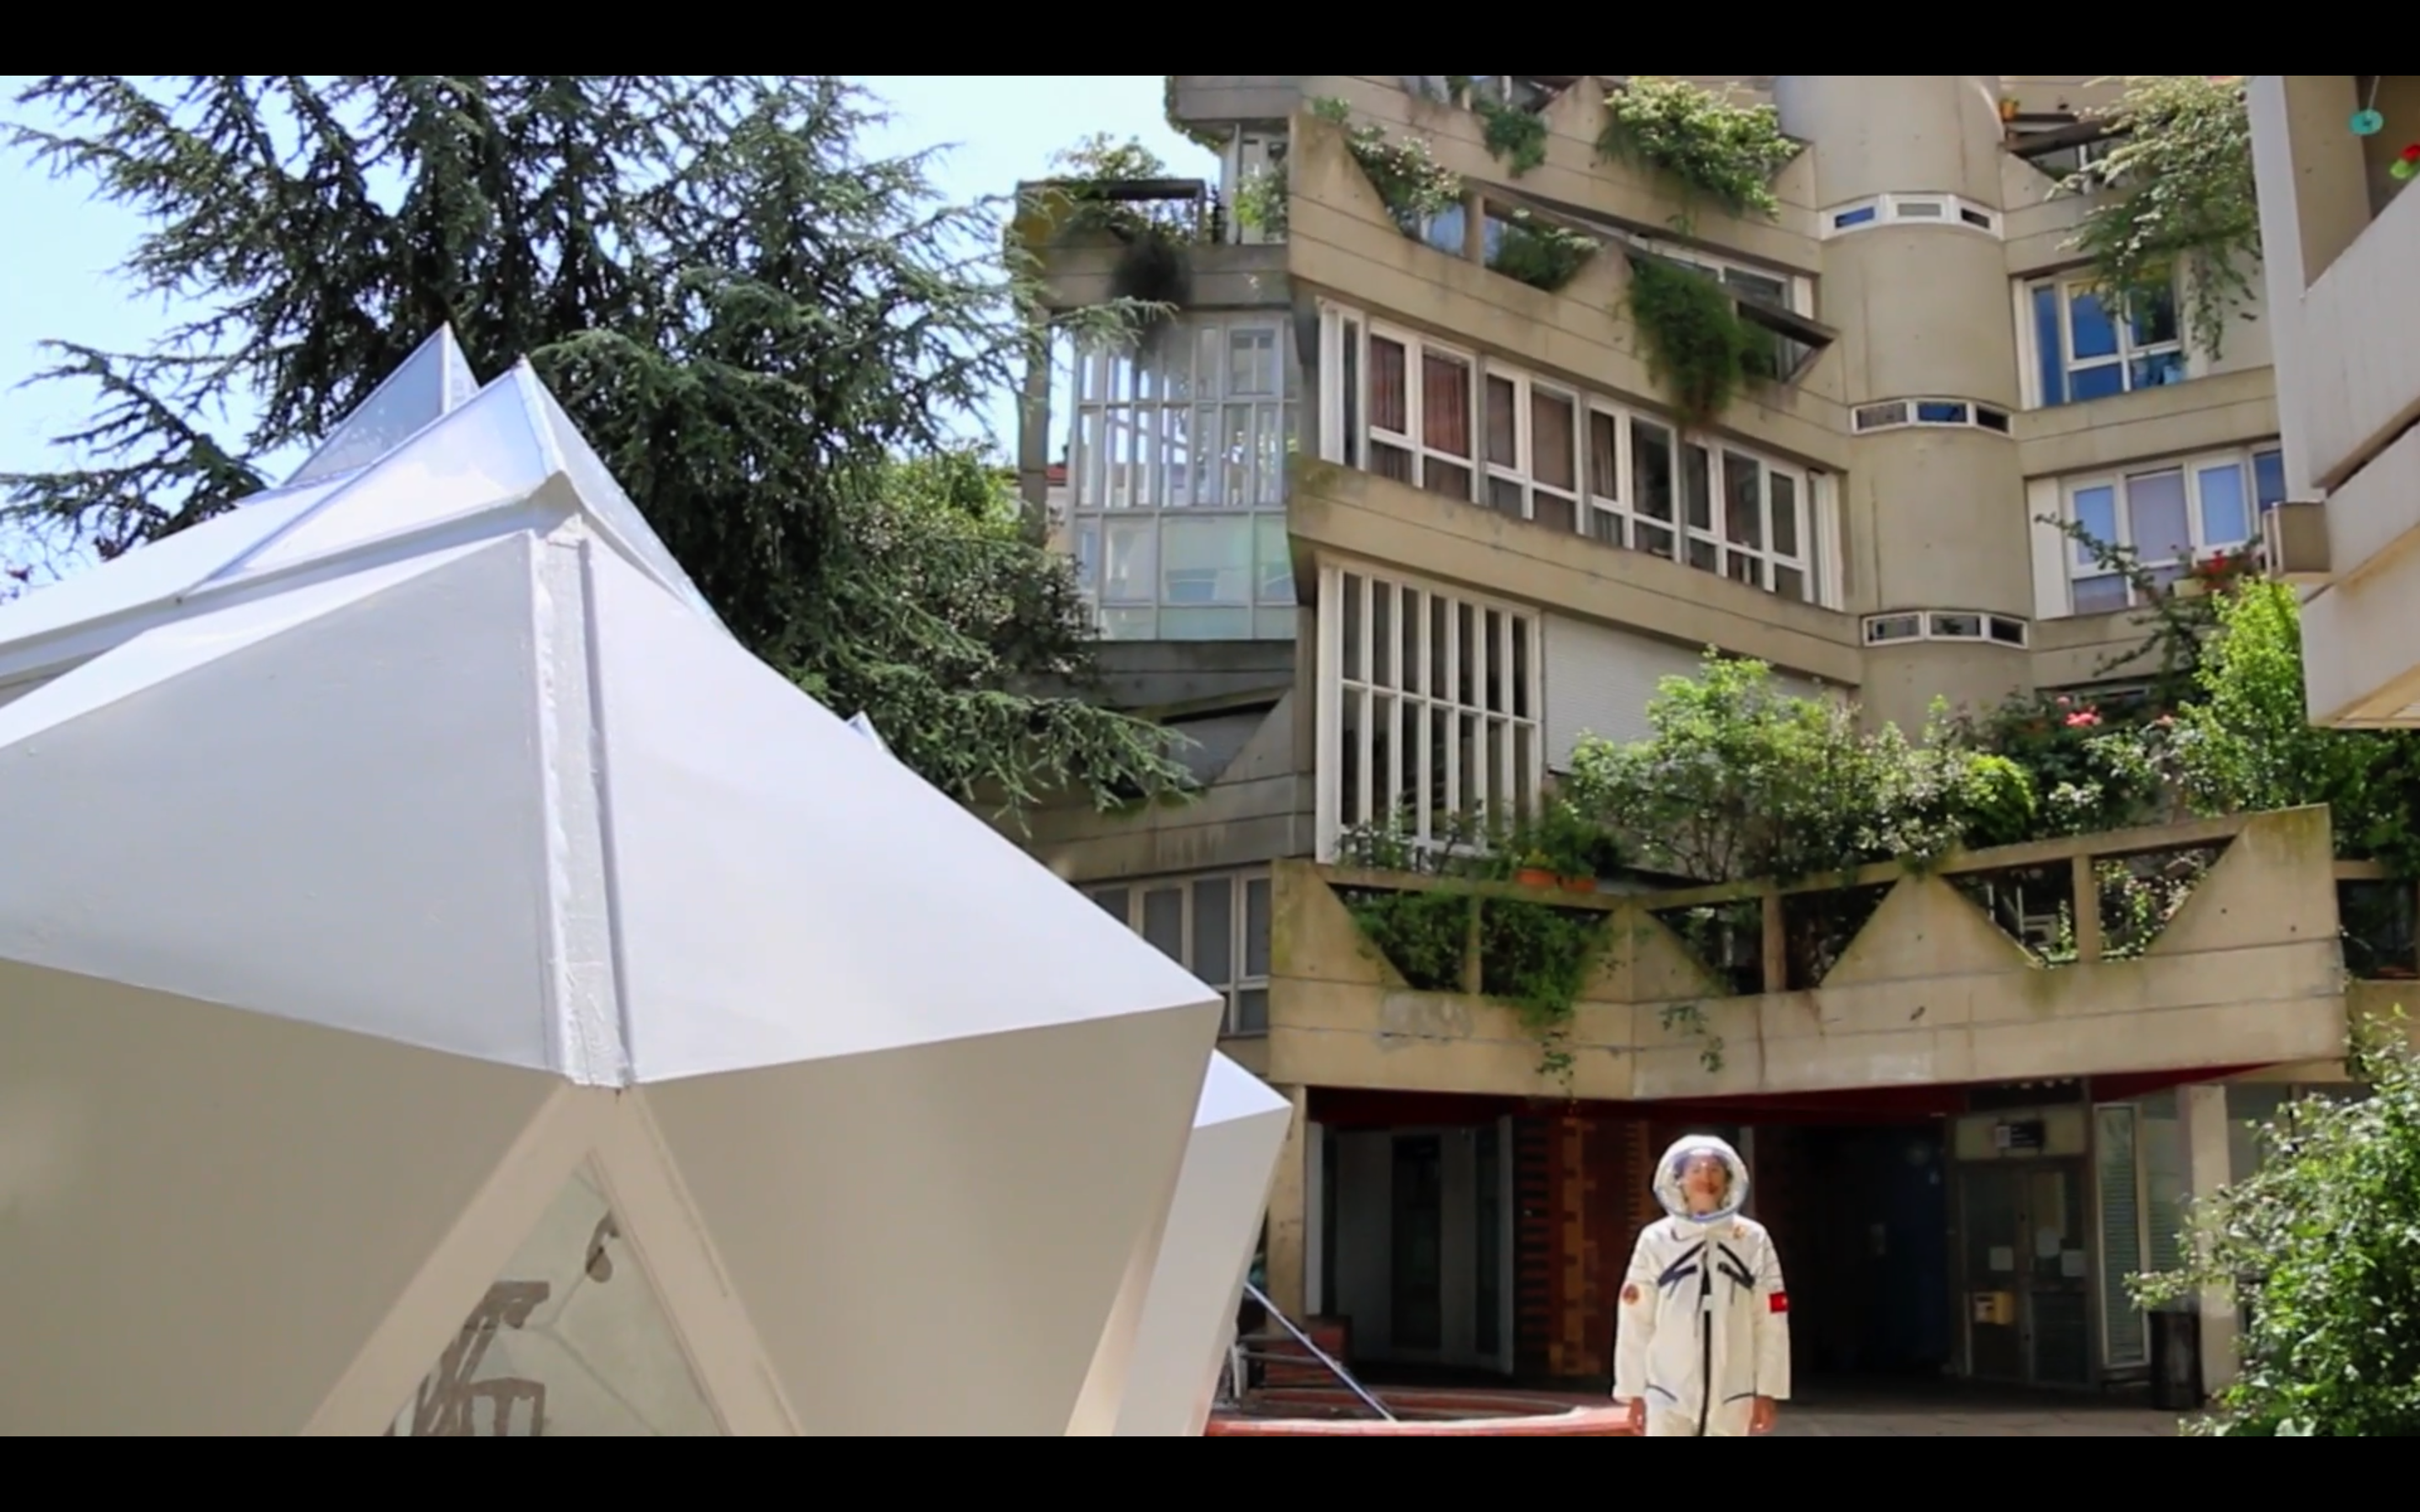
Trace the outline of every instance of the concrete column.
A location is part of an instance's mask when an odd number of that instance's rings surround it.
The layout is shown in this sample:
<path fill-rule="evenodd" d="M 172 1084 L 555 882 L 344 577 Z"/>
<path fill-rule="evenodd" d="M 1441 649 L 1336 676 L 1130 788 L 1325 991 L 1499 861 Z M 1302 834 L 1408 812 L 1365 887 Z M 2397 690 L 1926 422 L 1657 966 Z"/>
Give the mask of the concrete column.
<path fill-rule="evenodd" d="M 1046 543 L 1050 528 L 1047 514 L 1047 471 L 1050 461 L 1052 362 L 1060 342 L 1054 336 L 1042 354 L 1027 365 L 1019 396 L 1018 491 L 1025 506 L 1023 514 L 1024 534 L 1034 544 Z"/>
<path fill-rule="evenodd" d="M 1945 609 L 2033 618 L 2032 537 L 2024 476 L 2012 435 L 1968 427 L 1883 429 L 1853 437 L 1839 505 L 1854 613 Z M 1835 361 L 1849 406 L 1924 398 L 1964 400 L 2014 413 L 2021 396 L 2012 289 L 2003 241 L 1950 214 L 1934 223 L 1891 223 L 1836 236 L 1824 242 L 1817 316 L 1843 329 Z M 2001 131 L 1994 76 L 1777 76 L 1774 92 L 1784 130 L 1811 143 L 1818 207 L 1825 210 L 1885 193 L 1955 194 L 1990 210 L 2001 208 Z M 1977 701 L 2030 687 L 2031 658 L 2023 649 L 1984 641 L 1908 641 L 1868 649 L 1862 699 L 1869 716 L 1917 734 L 1932 696 L 1954 689 Z"/>
<path fill-rule="evenodd" d="M 2225 1084 L 2203 1084 L 2180 1088 L 2180 1111 L 2195 1211 L 2232 1179 Z M 2213 1394 L 2233 1381 L 2236 1370 L 2237 1316 L 2231 1288 L 2209 1288 L 2199 1299 L 2201 1368 L 2205 1389 Z"/>
<path fill-rule="evenodd" d="M 2361 140 L 2350 135 L 2346 120 L 2359 103 L 2352 76 L 2250 76 L 2248 91 L 2266 288 L 2288 497 L 2299 501 L 2317 500 L 2301 397 L 2305 392 L 2303 299 L 2307 288 L 2358 236 L 2371 219 Z"/>
<path fill-rule="evenodd" d="M 1307 1111 L 1307 1088 L 1280 1086 L 1272 1088 L 1292 1101 L 1294 1110 L 1287 1138 L 1281 1149 L 1269 1197 L 1266 1273 L 1268 1296 L 1280 1311 L 1298 1321 L 1306 1315 L 1307 1285 L 1307 1233 L 1308 1162 L 1311 1155 Z"/>

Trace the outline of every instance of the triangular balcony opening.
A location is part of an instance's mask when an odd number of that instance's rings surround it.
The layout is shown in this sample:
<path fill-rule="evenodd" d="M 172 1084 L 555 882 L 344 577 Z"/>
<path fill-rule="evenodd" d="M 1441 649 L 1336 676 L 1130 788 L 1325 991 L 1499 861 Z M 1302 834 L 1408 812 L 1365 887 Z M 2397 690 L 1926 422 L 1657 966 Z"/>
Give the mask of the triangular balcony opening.
<path fill-rule="evenodd" d="M 1787 977 L 1782 991 L 1804 991 L 1819 987 L 1874 916 L 1896 884 L 1884 883 L 1788 894 L 1781 897 Z"/>
<path fill-rule="evenodd" d="M 1337 886 L 1333 890 L 1361 933 L 1366 949 L 1390 965 L 1415 991 L 1459 992 L 1465 988 L 1465 964 L 1469 953 L 1472 896 L 1454 891 Z"/>
<path fill-rule="evenodd" d="M 1762 947 L 1762 898 L 1750 897 L 1732 901 L 1650 911 L 1653 917 L 1668 927 L 1714 980 L 1726 985 L 1730 995 L 1756 995 L 1767 991 Z"/>
<path fill-rule="evenodd" d="M 2073 960 L 2074 872 L 2071 860 L 2064 857 L 2040 865 L 2007 867 L 1959 872 L 1947 878 L 1952 887 L 2039 963 L 2049 964 Z"/>
<path fill-rule="evenodd" d="M 2147 952 L 2161 937 L 2225 853 L 2226 841 L 2095 859 L 2102 959 L 2130 960 Z"/>

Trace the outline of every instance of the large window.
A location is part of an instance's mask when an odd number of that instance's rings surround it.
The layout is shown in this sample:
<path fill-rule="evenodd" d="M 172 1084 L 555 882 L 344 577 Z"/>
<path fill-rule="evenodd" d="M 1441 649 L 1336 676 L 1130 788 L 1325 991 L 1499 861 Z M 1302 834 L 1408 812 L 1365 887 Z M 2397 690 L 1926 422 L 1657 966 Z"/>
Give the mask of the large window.
<path fill-rule="evenodd" d="M 1543 784 L 1541 625 L 1535 613 L 1444 592 L 1415 581 L 1373 577 L 1353 567 L 1329 564 L 1320 574 L 1321 677 L 1319 785 L 1320 855 L 1332 858 L 1336 835 L 1347 828 L 1394 819 L 1418 842 L 1440 842 L 1453 834 L 1457 817 L 1527 811 Z"/>
<path fill-rule="evenodd" d="M 1114 640 L 1233 640 L 1293 638 L 1295 592 L 1284 517 L 1285 468 L 1297 430 L 1287 321 L 1229 318 L 1168 327 L 1140 350 L 1093 349 L 1078 356 L 1069 471 L 1070 530 L 1077 573 L 1105 637 Z"/>
<path fill-rule="evenodd" d="M 1089 889 L 1092 900 L 1228 999 L 1227 1035 L 1265 1034 L 1268 1026 L 1268 989 L 1272 898 L 1270 877 L 1263 872 L 1140 881 Z"/>
<path fill-rule="evenodd" d="M 2226 452 L 2139 466 L 2120 473 L 2065 480 L 2066 517 L 2100 541 L 2132 548 L 2162 586 L 2176 581 L 2195 563 L 2244 548 L 2259 534 L 2259 514 L 2284 499 L 2282 454 L 2273 446 L 2247 452 Z M 2108 612 L 2140 605 L 2143 600 L 2123 577 L 2102 569 L 2084 542 L 2070 540 L 2065 548 L 2074 613 Z"/>
<path fill-rule="evenodd" d="M 1370 320 L 1356 311 L 1330 308 L 1325 315 L 1327 458 L 1452 499 L 1626 548 L 1671 559 L 1788 598 L 1829 602 L 1819 568 L 1813 480 L 1807 472 L 1731 443 L 1687 440 L 1669 423 L 1468 351 Z"/>
<path fill-rule="evenodd" d="M 2025 287 L 2034 405 L 2047 408 L 2182 382 L 2189 376 L 2174 295 L 2148 303 L 2128 319 L 2105 306 L 2087 275 L 2066 275 L 2033 283 Z"/>

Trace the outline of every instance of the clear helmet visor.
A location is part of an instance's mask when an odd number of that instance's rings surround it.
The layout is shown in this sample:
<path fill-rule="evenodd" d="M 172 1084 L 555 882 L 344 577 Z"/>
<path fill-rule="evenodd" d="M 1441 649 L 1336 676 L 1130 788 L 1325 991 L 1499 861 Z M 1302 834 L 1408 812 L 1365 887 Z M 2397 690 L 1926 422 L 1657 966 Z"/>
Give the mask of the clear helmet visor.
<path fill-rule="evenodd" d="M 1670 1216 L 1699 1222 L 1712 1222 L 1736 1214 L 1745 1203 L 1750 1180 L 1744 1161 L 1727 1142 L 1712 1135 L 1690 1135 L 1674 1142 L 1658 1164 L 1653 1192 Z"/>

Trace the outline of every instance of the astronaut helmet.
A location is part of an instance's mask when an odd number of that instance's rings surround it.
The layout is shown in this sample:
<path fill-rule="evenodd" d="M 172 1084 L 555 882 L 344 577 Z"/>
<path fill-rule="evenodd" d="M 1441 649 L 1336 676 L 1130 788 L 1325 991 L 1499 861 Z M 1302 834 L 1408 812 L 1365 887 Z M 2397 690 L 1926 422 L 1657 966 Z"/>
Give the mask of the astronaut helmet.
<path fill-rule="evenodd" d="M 1730 1144 L 1714 1135 L 1692 1134 L 1673 1142 L 1658 1164 L 1652 1188 L 1668 1215 L 1690 1222 L 1712 1223 L 1734 1216 L 1745 1203 L 1750 1179 L 1745 1163 Z M 1692 1204 L 1693 1189 L 1700 1200 Z"/>

